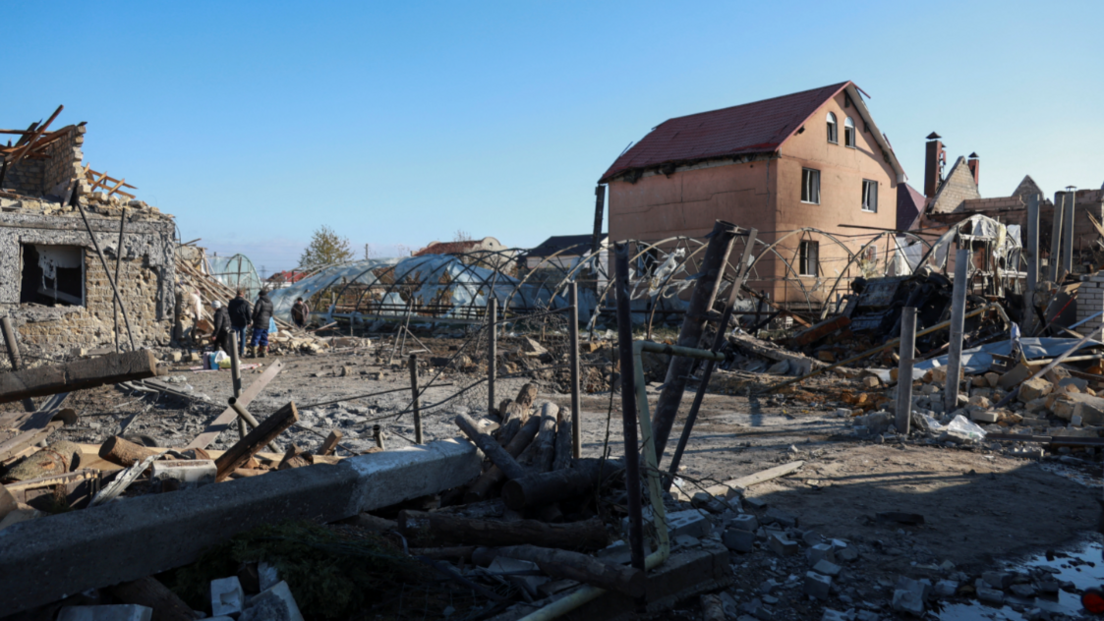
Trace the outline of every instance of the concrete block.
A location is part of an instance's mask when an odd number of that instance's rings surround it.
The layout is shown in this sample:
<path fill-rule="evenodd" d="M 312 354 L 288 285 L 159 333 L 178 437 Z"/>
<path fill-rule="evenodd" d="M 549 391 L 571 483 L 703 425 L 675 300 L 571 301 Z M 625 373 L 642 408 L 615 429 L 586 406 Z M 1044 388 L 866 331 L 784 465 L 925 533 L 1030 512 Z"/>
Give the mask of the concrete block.
<path fill-rule="evenodd" d="M 851 410 L 848 408 L 839 408 L 835 411 L 835 415 L 840 418 L 849 418 L 851 415 Z"/>
<path fill-rule="evenodd" d="M 524 590 L 534 597 L 539 597 L 538 586 L 550 581 L 549 577 L 537 575 L 510 575 L 522 572 L 539 572 L 539 566 L 533 562 L 497 556 L 487 568 L 488 572 L 501 575 L 506 579 Z"/>
<path fill-rule="evenodd" d="M 925 602 L 915 590 L 897 588 L 894 592 L 891 604 L 894 610 L 911 614 L 917 616 L 922 616 L 925 609 Z"/>
<path fill-rule="evenodd" d="M 799 548 L 798 543 L 790 539 L 781 533 L 774 533 L 768 537 L 768 544 L 773 551 L 780 556 L 790 556 L 797 553 Z"/>
<path fill-rule="evenodd" d="M 806 573 L 804 581 L 804 594 L 823 600 L 828 599 L 831 590 L 832 578 L 828 576 L 811 571 Z"/>
<path fill-rule="evenodd" d="M 1012 593 L 1014 595 L 1021 598 L 1032 598 L 1035 596 L 1036 590 L 1031 584 L 1022 583 L 1020 584 L 1014 584 L 1010 585 L 1009 589 Z"/>
<path fill-rule="evenodd" d="M 72 606 L 61 608 L 56 621 L 151 621 L 153 612 L 152 608 L 138 605 L 128 604 L 126 605 Z"/>
<path fill-rule="evenodd" d="M 1056 387 L 1056 392 L 1084 393 L 1088 387 L 1088 380 L 1072 377 L 1066 377 L 1057 382 Z"/>
<path fill-rule="evenodd" d="M 759 510 L 767 508 L 768 502 L 762 498 L 752 497 L 745 497 L 744 501 L 751 508 Z"/>
<path fill-rule="evenodd" d="M 959 586 L 959 582 L 952 580 L 940 580 L 934 586 L 934 591 L 937 596 L 945 598 L 954 596 Z"/>
<path fill-rule="evenodd" d="M 261 591 L 266 591 L 280 582 L 278 574 L 277 568 L 261 560 L 257 567 L 259 587 Z"/>
<path fill-rule="evenodd" d="M 834 561 L 833 550 L 831 544 L 818 544 L 813 546 L 812 546 L 806 550 L 806 557 L 809 564 L 813 565 L 822 560 Z"/>
<path fill-rule="evenodd" d="M 282 581 L 252 598 L 248 606 L 238 619 L 238 621 L 305 621 L 286 582 Z"/>
<path fill-rule="evenodd" d="M 237 576 L 213 580 L 210 584 L 210 596 L 213 616 L 224 616 L 235 615 L 243 611 L 245 599 L 244 592 Z"/>
<path fill-rule="evenodd" d="M 812 546 L 824 543 L 824 537 L 814 530 L 807 530 L 802 535 L 802 539 L 807 546 Z"/>
<path fill-rule="evenodd" d="M 999 416 L 996 412 L 980 410 L 972 410 L 970 413 L 970 419 L 981 423 L 990 424 L 998 422 Z"/>
<path fill-rule="evenodd" d="M 692 496 L 691 505 L 696 508 L 705 510 L 714 513 L 722 513 L 729 508 L 727 503 L 704 491 L 699 491 Z"/>
<path fill-rule="evenodd" d="M 839 540 L 833 540 L 833 548 L 835 560 L 839 562 L 851 562 L 857 560 L 859 556 L 858 550 L 853 546 L 847 545 L 846 543 Z"/>
<path fill-rule="evenodd" d="M 672 538 L 681 535 L 687 535 L 701 539 L 708 537 L 712 530 L 712 524 L 698 509 L 670 512 L 667 517 L 669 531 Z"/>
<path fill-rule="evenodd" d="M 999 382 L 1000 378 L 1000 374 L 993 372 L 986 372 L 983 376 L 986 381 L 991 388 L 997 386 Z"/>
<path fill-rule="evenodd" d="M 151 481 L 162 482 L 169 480 L 173 480 L 183 484 L 202 485 L 215 482 L 215 477 L 217 473 L 217 468 L 213 460 L 168 460 L 164 461 L 154 461 L 151 467 Z"/>
<path fill-rule="evenodd" d="M 1026 403 L 1038 398 L 1049 395 L 1053 389 L 1053 384 L 1042 378 L 1037 378 L 1022 382 L 1020 386 L 1019 400 Z"/>
<path fill-rule="evenodd" d="M 1004 594 L 1002 591 L 985 587 L 978 587 L 976 590 L 977 598 L 983 602 L 993 604 L 1003 604 L 1004 600 Z"/>
<path fill-rule="evenodd" d="M 827 560 L 822 559 L 815 564 L 812 569 L 816 572 L 822 574 L 832 577 L 836 577 L 842 569 L 840 566 Z"/>
<path fill-rule="evenodd" d="M 755 532 L 759 526 L 757 518 L 753 515 L 749 514 L 741 514 L 733 519 L 729 524 L 730 528 L 751 532 Z"/>
<path fill-rule="evenodd" d="M 756 539 L 756 533 L 734 528 L 729 528 L 722 536 L 722 540 L 725 546 L 730 550 L 741 552 L 751 552 L 754 548 L 754 543 Z"/>
<path fill-rule="evenodd" d="M 1013 576 L 1010 572 L 994 571 L 987 571 L 982 573 L 981 579 L 990 587 L 1003 590 L 1008 588 L 1012 582 Z"/>
<path fill-rule="evenodd" d="M 798 519 L 796 516 L 777 508 L 770 508 L 766 513 L 763 518 L 762 522 L 766 524 L 777 523 L 784 527 L 791 528 L 798 526 Z"/>

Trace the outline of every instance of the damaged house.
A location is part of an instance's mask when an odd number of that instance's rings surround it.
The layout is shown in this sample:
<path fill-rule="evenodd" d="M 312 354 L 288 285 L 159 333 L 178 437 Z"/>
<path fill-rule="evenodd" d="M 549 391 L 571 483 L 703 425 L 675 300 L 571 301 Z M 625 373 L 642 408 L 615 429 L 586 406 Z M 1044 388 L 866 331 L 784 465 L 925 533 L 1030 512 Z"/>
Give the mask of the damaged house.
<path fill-rule="evenodd" d="M 95 171 L 83 163 L 84 123 L 49 130 L 61 107 L 48 122 L 33 124 L 25 130 L 1 130 L 11 138 L 0 150 L 4 160 L 0 172 L 0 313 L 11 320 L 24 355 L 31 359 L 57 359 L 77 348 L 113 347 L 118 342 L 134 348 L 169 343 L 174 310 L 174 219 L 125 192 L 126 182 Z M 122 308 L 116 303 L 111 282 L 117 281 Z"/>

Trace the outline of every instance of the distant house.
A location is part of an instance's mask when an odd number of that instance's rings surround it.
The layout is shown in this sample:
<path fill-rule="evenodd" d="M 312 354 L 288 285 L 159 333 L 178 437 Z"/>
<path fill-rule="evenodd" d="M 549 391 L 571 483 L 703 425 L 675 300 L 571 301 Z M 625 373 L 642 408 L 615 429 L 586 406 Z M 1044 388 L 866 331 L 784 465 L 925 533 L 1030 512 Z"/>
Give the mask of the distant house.
<path fill-rule="evenodd" d="M 578 264 L 580 260 L 591 252 L 593 240 L 593 234 L 580 235 L 552 236 L 536 247 L 522 253 L 526 269 L 534 269 L 541 265 L 554 265 L 568 270 Z M 600 242 L 600 252 L 609 246 L 608 235 L 602 235 Z M 602 263 L 606 263 L 603 256 Z"/>
<path fill-rule="evenodd" d="M 504 268 L 513 261 L 516 253 L 505 246 L 494 237 L 486 237 L 480 240 L 471 240 L 446 242 L 434 241 L 418 251 L 413 252 L 411 256 L 418 257 L 432 255 L 447 255 L 460 256 L 465 263 L 481 265 L 490 268 Z"/>
<path fill-rule="evenodd" d="M 294 270 L 288 270 L 275 273 L 266 279 L 267 289 L 275 289 L 286 288 L 306 277 L 310 272 Z"/>
<path fill-rule="evenodd" d="M 849 81 L 771 99 L 667 120 L 616 159 L 598 182 L 608 184 L 609 235 L 612 240 L 656 241 L 673 236 L 704 237 L 718 219 L 759 230 L 759 238 L 770 244 L 785 232 L 812 226 L 831 236 L 809 233 L 787 238 L 779 254 L 761 257 L 755 269 L 760 281 L 751 283 L 757 290 L 767 290 L 774 299 L 794 305 L 805 302 L 804 294 L 793 282 L 800 279 L 805 290 L 824 297 L 823 281 L 836 278 L 848 262 L 848 252 L 833 241 L 856 237 L 856 230 L 842 224 L 893 230 L 897 227 L 897 192 L 907 178 L 889 143 L 874 122 L 858 87 Z M 825 300 L 812 299 L 814 306 Z"/>

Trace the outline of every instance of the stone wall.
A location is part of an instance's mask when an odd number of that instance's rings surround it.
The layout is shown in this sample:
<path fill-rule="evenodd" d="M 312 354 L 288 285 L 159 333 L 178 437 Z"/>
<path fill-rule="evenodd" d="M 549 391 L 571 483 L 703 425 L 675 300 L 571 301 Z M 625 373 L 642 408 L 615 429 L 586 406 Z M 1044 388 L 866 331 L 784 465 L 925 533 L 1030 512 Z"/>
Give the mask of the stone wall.
<path fill-rule="evenodd" d="M 74 348 L 93 348 L 114 346 L 113 293 L 83 221 L 72 213 L 58 214 L 59 207 L 52 210 L 27 209 L 8 200 L 0 213 L 0 314 L 11 316 L 22 348 L 29 362 L 65 359 Z M 122 249 L 119 285 L 137 347 L 166 345 L 170 342 L 174 305 L 175 257 L 174 226 L 171 218 L 129 209 Z M 84 285 L 85 289 L 83 305 L 49 305 L 20 302 L 23 268 L 23 248 L 24 244 L 76 246 L 83 249 Z M 119 218 L 89 212 L 89 222 L 113 273 L 118 253 Z M 120 343 L 128 343 L 125 325 L 119 316 Z M 7 368 L 7 357 L 1 357 L 0 368 Z M 41 207 L 45 203 L 25 201 Z"/>
<path fill-rule="evenodd" d="M 17 165 L 10 167 L 6 174 L 3 189 L 22 194 L 34 196 L 50 195 L 60 197 L 65 197 L 72 179 L 78 178 L 81 172 L 82 148 L 86 127 L 82 124 L 69 127 L 65 134 L 48 145 L 44 151 L 47 159 L 23 159 Z"/>

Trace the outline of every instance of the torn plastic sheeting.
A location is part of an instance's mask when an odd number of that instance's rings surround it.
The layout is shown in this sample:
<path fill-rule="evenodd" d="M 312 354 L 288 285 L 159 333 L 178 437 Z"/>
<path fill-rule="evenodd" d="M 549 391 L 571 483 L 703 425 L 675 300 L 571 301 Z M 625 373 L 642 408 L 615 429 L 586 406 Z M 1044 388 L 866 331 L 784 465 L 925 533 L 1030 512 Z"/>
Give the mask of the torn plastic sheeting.
<path fill-rule="evenodd" d="M 985 344 L 962 352 L 962 367 L 967 373 L 976 374 L 988 371 L 991 367 L 994 354 L 1005 356 L 1011 353 L 1011 339 L 1001 342 Z M 1023 355 L 1029 360 L 1056 357 L 1064 353 L 1077 344 L 1081 339 L 1067 338 L 1021 338 Z M 938 366 L 947 366 L 948 356 L 944 355 L 933 359 L 914 364 L 914 375 L 918 372 L 922 376 L 925 371 Z M 1100 341 L 1088 341 L 1079 349 L 1102 345 Z"/>

